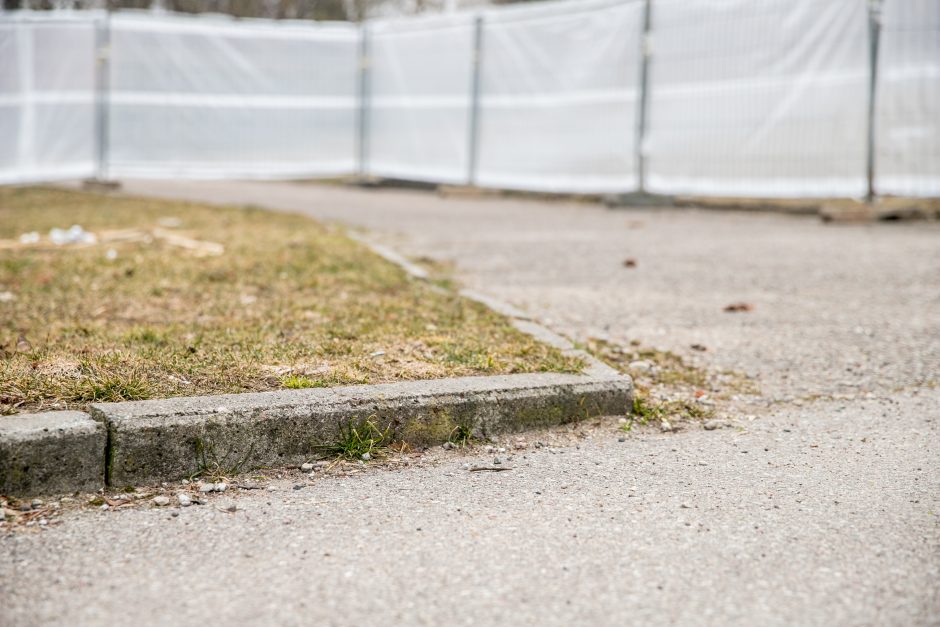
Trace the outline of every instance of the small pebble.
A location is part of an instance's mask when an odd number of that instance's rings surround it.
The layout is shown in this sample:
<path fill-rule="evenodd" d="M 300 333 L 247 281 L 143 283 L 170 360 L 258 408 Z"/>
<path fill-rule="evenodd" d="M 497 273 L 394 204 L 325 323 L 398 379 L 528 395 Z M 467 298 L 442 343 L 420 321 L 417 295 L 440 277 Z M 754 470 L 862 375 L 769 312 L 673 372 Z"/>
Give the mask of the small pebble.
<path fill-rule="evenodd" d="M 493 464 L 496 465 L 501 465 L 502 463 L 502 462 L 501 458 L 497 457 L 495 457 L 493 461 Z"/>
<path fill-rule="evenodd" d="M 311 463 L 305 463 L 301 465 L 300 469 L 303 471 L 308 472 L 313 470 L 315 466 Z"/>
<path fill-rule="evenodd" d="M 714 430 L 724 426 L 723 422 L 719 420 L 715 419 L 709 419 L 703 425 L 704 430 Z"/>
<path fill-rule="evenodd" d="M 215 484 L 211 483 L 206 483 L 199 486 L 199 492 L 203 494 L 215 491 Z"/>
<path fill-rule="evenodd" d="M 31 507 L 32 509 L 36 509 L 40 508 L 43 504 L 43 500 L 36 498 L 38 499 L 33 499 L 31 502 Z"/>
<path fill-rule="evenodd" d="M 622 436 L 618 438 L 618 442 L 624 442 L 626 441 L 626 437 Z"/>
<path fill-rule="evenodd" d="M 169 497 L 160 495 L 154 498 L 153 501 L 155 505 L 160 506 L 165 506 L 169 505 L 170 501 Z"/>
<path fill-rule="evenodd" d="M 106 503 L 104 504 L 102 504 L 99 509 L 103 511 L 107 511 L 109 509 L 109 505 Z"/>
<path fill-rule="evenodd" d="M 497 448 L 497 452 L 500 453 L 504 453 L 506 452 L 506 448 L 502 447 L 498 447 L 500 448 Z"/>
<path fill-rule="evenodd" d="M 442 448 L 446 450 L 449 450 L 455 448 L 455 446 L 453 442 L 448 441 L 442 444 Z"/>
<path fill-rule="evenodd" d="M 191 505 L 192 501 L 189 495 L 185 494 L 179 494 L 177 497 L 179 504 L 183 507 L 187 507 Z"/>
<path fill-rule="evenodd" d="M 367 453 L 362 454 L 361 458 L 366 461 L 371 460 L 372 457 L 370 453 L 367 452 Z"/>
<path fill-rule="evenodd" d="M 214 490 L 217 492 L 225 492 L 227 489 L 227 484 L 223 482 L 218 482 L 214 484 Z"/>

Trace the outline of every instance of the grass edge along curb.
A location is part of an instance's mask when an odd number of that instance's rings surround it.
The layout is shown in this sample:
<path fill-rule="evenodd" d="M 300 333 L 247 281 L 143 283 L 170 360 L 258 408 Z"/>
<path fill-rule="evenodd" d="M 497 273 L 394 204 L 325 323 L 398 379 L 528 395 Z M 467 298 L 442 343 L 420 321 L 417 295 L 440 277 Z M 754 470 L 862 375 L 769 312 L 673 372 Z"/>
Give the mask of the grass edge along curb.
<path fill-rule="evenodd" d="M 602 415 L 622 415 L 629 411 L 632 400 L 632 381 L 622 377 L 603 379 L 576 375 L 532 374 L 453 378 L 380 384 L 92 405 L 92 416 L 107 423 L 109 446 L 107 484 L 118 487 L 193 476 L 205 472 L 237 473 L 259 468 L 297 464 L 318 457 L 320 451 L 339 440 L 345 430 L 371 421 L 381 431 L 389 430 L 392 441 L 418 447 L 444 443 L 458 426 L 483 439 L 499 433 L 560 424 Z"/>
<path fill-rule="evenodd" d="M 578 421 L 604 415 L 626 415 L 631 407 L 634 389 L 630 377 L 537 373 L 400 382 L 395 383 L 96 404 L 90 407 L 91 417 L 78 411 L 15 415 L 0 423 L 0 492 L 15 496 L 136 485 L 179 479 L 210 471 L 232 473 L 293 464 L 315 458 L 347 430 L 368 421 L 389 432 L 394 441 L 416 447 L 443 444 L 457 428 L 482 439 L 499 434 Z M 13 421 L 32 425 L 28 429 L 14 428 Z"/>

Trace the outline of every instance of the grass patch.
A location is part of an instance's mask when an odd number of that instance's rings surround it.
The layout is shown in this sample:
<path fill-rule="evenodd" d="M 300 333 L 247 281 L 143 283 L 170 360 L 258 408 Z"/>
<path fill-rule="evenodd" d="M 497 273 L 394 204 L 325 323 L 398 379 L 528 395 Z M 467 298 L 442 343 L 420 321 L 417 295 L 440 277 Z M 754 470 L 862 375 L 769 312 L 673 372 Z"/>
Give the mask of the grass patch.
<path fill-rule="evenodd" d="M 632 413 L 621 427 L 625 431 L 630 431 L 636 425 L 642 425 L 657 424 L 664 420 L 671 422 L 683 420 L 695 420 L 700 421 L 710 418 L 713 414 L 712 410 L 692 402 L 683 400 L 672 400 L 657 402 L 651 400 L 642 392 L 635 394 L 632 409 Z"/>
<path fill-rule="evenodd" d="M 320 380 L 314 380 L 302 375 L 289 374 L 282 379 L 282 387 L 289 389 L 299 389 L 321 387 L 326 387 L 326 384 Z"/>
<path fill-rule="evenodd" d="M 53 188 L 0 188 L 0 413 L 82 407 L 89 402 L 244 392 L 458 376 L 550 371 L 577 372 L 584 364 L 515 330 L 504 318 L 482 306 L 410 277 L 334 228 L 297 215 L 274 213 L 251 207 L 220 208 L 190 203 L 108 196 Z M 45 235 L 53 228 L 66 229 L 76 223 L 97 236 L 97 244 L 53 246 Z M 20 244 L 20 235 L 38 231 L 41 242 Z"/>
<path fill-rule="evenodd" d="M 470 445 L 474 439 L 472 431 L 470 428 L 464 425 L 457 425 L 451 432 L 448 438 L 449 442 L 459 447 L 465 447 Z"/>
<path fill-rule="evenodd" d="M 336 457 L 347 460 L 368 460 L 384 455 L 385 450 L 391 442 L 392 432 L 390 426 L 380 430 L 371 419 L 363 421 L 356 425 L 349 424 L 341 429 L 340 437 L 336 442 L 316 447 L 325 457 Z"/>
<path fill-rule="evenodd" d="M 586 348 L 599 358 L 622 372 L 633 375 L 636 386 L 632 412 L 622 428 L 628 432 L 636 425 L 658 424 L 665 421 L 671 424 L 686 421 L 703 421 L 715 416 L 715 401 L 726 400 L 733 394 L 757 394 L 756 385 L 742 374 L 733 372 L 710 372 L 687 363 L 682 357 L 671 352 L 641 347 L 637 342 L 628 347 L 620 347 L 598 339 L 592 339 Z"/>
<path fill-rule="evenodd" d="M 708 372 L 686 363 L 680 356 L 668 351 L 664 351 L 632 345 L 628 347 L 619 347 L 598 339 L 591 339 L 587 348 L 601 359 L 622 372 L 637 375 L 644 375 L 645 371 L 632 369 L 630 365 L 637 362 L 648 362 L 655 373 L 650 375 L 657 384 L 676 387 L 707 388 L 709 384 Z"/>

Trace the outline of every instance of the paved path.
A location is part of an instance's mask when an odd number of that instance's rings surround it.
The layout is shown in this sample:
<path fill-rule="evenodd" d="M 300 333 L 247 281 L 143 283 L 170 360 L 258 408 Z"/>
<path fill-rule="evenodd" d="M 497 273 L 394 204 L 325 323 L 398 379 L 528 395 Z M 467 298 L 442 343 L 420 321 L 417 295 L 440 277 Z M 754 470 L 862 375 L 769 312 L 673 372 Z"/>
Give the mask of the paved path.
<path fill-rule="evenodd" d="M 0 538 L 0 624 L 458 624 L 621 625 L 625 624 L 940 625 L 940 330 L 940 228 L 933 224 L 824 227 L 811 218 L 681 210 L 608 211 L 592 205 L 473 199 L 441 199 L 426 193 L 264 183 L 139 183 L 128 184 L 130 192 L 272 206 L 370 229 L 407 254 L 452 261 L 461 282 L 511 302 L 578 339 L 599 335 L 675 351 L 709 368 L 743 370 L 758 378 L 766 406 L 740 429 L 635 434 L 622 443 L 606 424 L 548 448 L 516 452 L 512 473 L 466 473 L 463 455 L 436 453 L 431 461 L 394 471 L 373 471 L 292 490 L 296 477 L 272 482 L 277 490 L 218 496 L 217 507 L 190 507 L 174 518 L 165 510 L 85 511 L 42 533 L 16 533 Z M 721 308 L 736 300 L 755 304 L 751 313 L 727 314 Z M 623 268 L 626 256 L 637 259 L 637 268 Z M 691 351 L 691 343 L 705 344 L 708 352 Z"/>

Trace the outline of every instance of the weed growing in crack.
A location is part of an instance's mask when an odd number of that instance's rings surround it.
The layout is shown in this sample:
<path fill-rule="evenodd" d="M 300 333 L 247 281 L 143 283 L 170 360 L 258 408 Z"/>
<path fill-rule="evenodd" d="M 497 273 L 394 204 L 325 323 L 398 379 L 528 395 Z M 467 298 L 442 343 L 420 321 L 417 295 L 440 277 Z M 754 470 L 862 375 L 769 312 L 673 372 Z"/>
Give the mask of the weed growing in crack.
<path fill-rule="evenodd" d="M 470 445 L 474 439 L 471 429 L 464 425 L 458 425 L 453 429 L 448 438 L 449 442 L 459 447 L 465 447 Z"/>
<path fill-rule="evenodd" d="M 384 454 L 391 441 L 392 432 L 390 427 L 381 430 L 371 418 L 356 425 L 348 424 L 340 429 L 340 438 L 335 442 L 316 447 L 327 457 L 336 457 L 348 460 L 364 460 L 373 459 Z"/>

